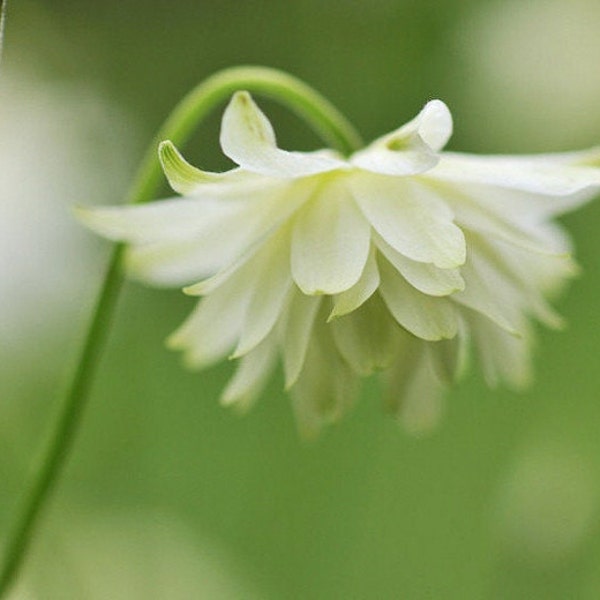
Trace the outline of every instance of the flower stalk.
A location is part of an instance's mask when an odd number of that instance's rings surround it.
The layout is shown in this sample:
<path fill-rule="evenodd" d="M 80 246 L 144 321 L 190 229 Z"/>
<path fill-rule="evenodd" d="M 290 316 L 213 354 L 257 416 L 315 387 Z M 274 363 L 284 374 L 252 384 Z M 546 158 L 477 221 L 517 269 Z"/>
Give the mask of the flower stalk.
<path fill-rule="evenodd" d="M 334 106 L 314 90 L 294 77 L 273 69 L 258 67 L 238 67 L 224 70 L 210 77 L 193 89 L 176 107 L 160 129 L 142 161 L 125 202 L 131 204 L 145 203 L 153 199 L 163 179 L 156 149 L 161 140 L 169 139 L 178 144 L 184 144 L 195 129 L 212 110 L 236 91 L 243 89 L 280 102 L 300 117 L 328 144 L 347 155 L 362 145 L 360 137 L 353 127 Z M 79 360 L 73 374 L 55 425 L 39 464 L 34 471 L 33 480 L 21 504 L 12 530 L 8 536 L 0 572 L 0 598 L 6 598 L 21 568 L 41 514 L 65 465 L 81 422 L 102 351 L 106 341 L 123 282 L 121 263 L 124 245 L 120 244 L 114 248 L 84 342 Z"/>

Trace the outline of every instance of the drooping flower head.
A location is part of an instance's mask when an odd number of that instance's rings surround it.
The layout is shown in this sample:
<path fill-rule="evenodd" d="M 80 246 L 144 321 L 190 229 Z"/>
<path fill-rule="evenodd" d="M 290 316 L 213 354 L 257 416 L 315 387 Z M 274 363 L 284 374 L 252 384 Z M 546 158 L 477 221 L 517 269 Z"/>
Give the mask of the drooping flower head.
<path fill-rule="evenodd" d="M 188 164 L 169 141 L 160 145 L 160 158 L 171 187 L 183 196 L 146 205 L 82 210 L 84 222 L 105 237 L 128 243 L 127 266 L 132 276 L 155 285 L 184 286 L 185 293 L 202 297 L 192 314 L 168 340 L 169 346 L 184 351 L 188 365 L 200 369 L 230 356 L 240 364 L 223 393 L 222 403 L 246 408 L 258 397 L 280 362 L 301 430 L 309 435 L 344 413 L 355 397 L 359 378 L 379 371 L 387 386 L 387 404 L 411 429 L 420 430 L 432 424 L 439 412 L 441 390 L 458 377 L 472 342 L 488 382 L 523 387 L 531 378 L 532 318 L 557 328 L 562 321 L 547 302 L 577 270 L 567 235 L 552 219 L 594 197 L 600 184 L 599 150 L 541 156 L 476 156 L 442 151 L 452 132 L 451 113 L 439 99 L 429 102 L 415 119 L 346 159 L 334 151 L 290 152 L 278 148 L 271 124 L 246 92 L 235 93 L 223 116 L 220 140 L 223 152 L 239 166 L 222 174 L 202 171 Z"/>

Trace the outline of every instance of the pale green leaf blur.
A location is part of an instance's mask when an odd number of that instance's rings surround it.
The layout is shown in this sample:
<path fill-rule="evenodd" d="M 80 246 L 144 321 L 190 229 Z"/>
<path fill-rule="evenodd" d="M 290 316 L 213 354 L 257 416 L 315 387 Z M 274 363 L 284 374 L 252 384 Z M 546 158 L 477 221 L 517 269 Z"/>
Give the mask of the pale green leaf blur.
<path fill-rule="evenodd" d="M 369 381 L 354 412 L 312 445 L 300 441 L 280 376 L 254 410 L 242 418 L 218 406 L 217 398 L 232 369 L 228 363 L 203 373 L 190 373 L 163 343 L 195 303 L 177 290 L 158 290 L 127 283 L 75 451 L 40 529 L 14 600 L 291 599 L 585 599 L 600 599 L 600 235 L 600 203 L 593 203 L 562 220 L 573 235 L 583 272 L 557 304 L 570 326 L 563 332 L 541 331 L 535 359 L 537 381 L 526 394 L 487 389 L 475 366 L 450 396 L 440 430 L 423 439 L 410 438 L 382 409 L 377 385 Z M 433 97 L 447 102 L 456 123 L 450 149 L 486 153 L 544 152 L 582 148 L 600 144 L 600 4 L 595 0 L 420 0 L 128 0 L 18 0 L 9 5 L 0 89 L 0 543 L 58 407 L 59 395 L 73 366 L 108 253 L 108 245 L 80 227 L 70 212 L 74 205 L 120 203 L 139 158 L 158 125 L 187 89 L 222 67 L 259 63 L 288 70 L 325 93 L 370 140 L 408 121 Z M 285 149 L 315 149 L 320 143 L 306 127 L 278 106 L 258 100 L 273 121 Z M 228 167 L 218 148 L 218 114 L 195 134 L 186 156 L 205 169 Z"/>

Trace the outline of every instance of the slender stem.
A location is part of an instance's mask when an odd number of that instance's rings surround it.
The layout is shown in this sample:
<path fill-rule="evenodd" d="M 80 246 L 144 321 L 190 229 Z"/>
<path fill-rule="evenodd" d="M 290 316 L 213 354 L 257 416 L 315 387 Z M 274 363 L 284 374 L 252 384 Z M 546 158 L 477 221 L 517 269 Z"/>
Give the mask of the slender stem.
<path fill-rule="evenodd" d="M 333 106 L 310 87 L 289 75 L 270 69 L 255 67 L 239 67 L 220 72 L 204 81 L 194 89 L 179 103 L 163 125 L 142 162 L 127 198 L 128 203 L 140 203 L 152 200 L 162 180 L 161 170 L 156 154 L 157 143 L 167 137 L 177 144 L 183 144 L 190 136 L 193 130 L 207 115 L 210 111 L 234 92 L 243 89 L 269 97 L 279 101 L 298 114 L 328 143 L 346 153 L 360 146 L 360 138 L 353 128 Z M 21 567 L 40 515 L 66 462 L 79 426 L 123 282 L 120 265 L 124 247 L 118 244 L 113 252 L 83 346 L 81 354 L 53 432 L 34 475 L 32 484 L 19 508 L 20 512 L 8 540 L 0 574 L 0 599 L 6 596 Z"/>

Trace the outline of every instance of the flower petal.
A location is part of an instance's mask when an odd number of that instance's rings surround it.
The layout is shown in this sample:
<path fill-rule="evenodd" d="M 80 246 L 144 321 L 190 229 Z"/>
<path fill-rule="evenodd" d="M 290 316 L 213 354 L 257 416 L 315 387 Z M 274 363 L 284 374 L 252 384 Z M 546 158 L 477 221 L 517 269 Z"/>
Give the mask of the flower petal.
<path fill-rule="evenodd" d="M 211 229 L 215 224 L 237 212 L 239 207 L 229 203 L 221 203 L 214 199 L 203 200 L 174 198 L 141 205 L 134 205 L 105 207 L 77 208 L 75 213 L 83 223 L 96 232 L 112 240 L 133 243 L 149 243 L 165 239 L 172 240 L 188 239 Z"/>
<path fill-rule="evenodd" d="M 281 329 L 281 349 L 283 357 L 283 363 L 285 378 L 285 386 L 287 390 L 296 382 L 303 367 L 309 342 L 313 333 L 313 327 L 322 301 L 321 297 L 307 296 L 296 289 L 289 304 L 286 316 Z"/>
<path fill-rule="evenodd" d="M 553 296 L 562 289 L 567 281 L 577 274 L 577 264 L 568 256 L 545 255 L 534 253 L 480 236 L 476 236 L 477 246 L 480 252 L 484 252 L 488 259 L 500 272 L 505 279 L 505 285 L 513 290 L 514 295 L 521 298 L 520 306 L 522 311 L 533 316 L 549 327 L 559 329 L 564 326 L 564 321 L 547 302 L 544 295 Z"/>
<path fill-rule="evenodd" d="M 238 410 L 245 411 L 249 409 L 264 390 L 269 378 L 275 369 L 277 356 L 277 346 L 272 339 L 268 338 L 241 359 L 234 375 L 227 385 L 221 396 L 220 403 L 227 406 L 235 406 Z"/>
<path fill-rule="evenodd" d="M 565 165 L 555 161 L 545 161 L 529 157 L 493 156 L 482 156 L 454 153 L 444 153 L 436 167 L 427 173 L 426 177 L 449 181 L 478 183 L 552 196 L 568 196 L 587 190 L 597 193 L 600 188 L 600 169 L 593 167 Z"/>
<path fill-rule="evenodd" d="M 304 367 L 297 381 L 290 389 L 292 403 L 300 433 L 307 438 L 313 438 L 324 424 L 337 421 L 352 404 L 355 398 L 357 389 L 355 376 L 339 355 L 331 338 L 330 331 L 323 324 L 311 338 Z"/>
<path fill-rule="evenodd" d="M 411 138 L 417 135 L 432 149 L 439 152 L 447 143 L 452 134 L 453 126 L 452 116 L 446 104 L 442 100 L 430 100 L 417 116 L 411 121 L 399 129 L 396 133 L 390 134 L 394 139 Z"/>
<path fill-rule="evenodd" d="M 461 318 L 459 321 L 459 332 L 455 337 L 449 340 L 444 340 L 428 345 L 427 350 L 431 359 L 431 363 L 440 381 L 446 384 L 451 384 L 457 381 L 465 372 L 468 361 L 469 340 L 468 331 L 466 325 Z"/>
<path fill-rule="evenodd" d="M 385 402 L 387 407 L 398 419 L 405 430 L 412 435 L 421 436 L 431 432 L 438 425 L 443 409 L 443 386 L 435 370 L 428 350 L 432 345 L 413 338 L 405 340 L 400 349 L 402 357 L 394 362 L 394 366 L 385 373 L 386 386 L 385 391 Z"/>
<path fill-rule="evenodd" d="M 341 354 L 355 372 L 362 376 L 367 376 L 388 367 L 394 358 L 396 337 L 398 327 L 391 317 L 379 295 L 375 295 L 356 310 L 350 314 L 334 320 L 331 324 L 334 339 Z"/>
<path fill-rule="evenodd" d="M 460 274 L 459 269 L 441 269 L 431 264 L 413 261 L 396 251 L 378 236 L 375 237 L 376 245 L 385 257 L 411 285 L 423 293 L 434 296 L 445 296 L 464 289 L 465 285 L 464 281 Z"/>
<path fill-rule="evenodd" d="M 437 153 L 447 142 L 452 132 L 452 119 L 449 111 L 445 104 L 437 99 L 428 103 L 414 119 L 396 131 L 376 140 L 366 148 L 354 154 L 350 160 L 351 164 L 366 170 L 381 174 L 400 176 L 413 175 L 427 171 L 438 163 L 439 157 Z"/>
<path fill-rule="evenodd" d="M 470 236 L 469 243 L 471 250 L 469 259 L 461 270 L 466 283 L 465 289 L 452 295 L 452 300 L 484 315 L 511 335 L 518 336 L 522 335 L 525 322 L 522 313 L 523 295 L 520 290 L 510 285 L 510 281 L 498 266 L 487 255 L 483 246 L 478 244 L 476 236 Z"/>
<path fill-rule="evenodd" d="M 238 168 L 222 173 L 207 172 L 197 168 L 188 163 L 174 145 L 169 140 L 159 143 L 158 154 L 163 170 L 173 190 L 184 195 L 192 195 L 201 190 L 207 193 L 209 189 L 215 190 L 217 185 L 225 185 L 240 184 L 247 185 L 259 181 L 257 175 Z"/>
<path fill-rule="evenodd" d="M 305 294 L 336 294 L 351 288 L 360 278 L 369 254 L 370 244 L 370 226 L 359 210 L 343 185 L 335 180 L 325 184 L 303 208 L 296 218 L 292 235 L 291 267 L 294 280 Z"/>
<path fill-rule="evenodd" d="M 234 278 L 212 295 L 200 301 L 193 312 L 186 320 L 167 340 L 168 347 L 172 349 L 184 350 L 186 363 L 191 368 L 203 368 L 211 365 L 223 359 L 229 354 L 239 338 L 244 321 L 248 299 L 246 288 L 252 284 L 251 274 L 247 273 L 242 277 Z M 228 315 L 226 319 L 221 318 L 224 314 Z"/>
<path fill-rule="evenodd" d="M 466 315 L 484 372 L 487 384 L 491 387 L 495 387 L 501 382 L 505 382 L 517 390 L 522 390 L 532 383 L 533 376 L 531 362 L 531 335 L 529 331 L 522 337 L 512 336 L 478 313 L 469 311 Z"/>
<path fill-rule="evenodd" d="M 483 186 L 445 184 L 436 185 L 435 190 L 452 207 L 456 221 L 463 230 L 468 230 L 504 241 L 518 247 L 542 254 L 560 254 L 565 252 L 565 246 L 562 239 L 546 235 L 539 221 L 544 214 L 536 212 L 536 206 L 529 202 L 530 198 L 520 198 L 520 204 L 515 207 L 505 196 L 523 193 Z M 536 197 L 535 202 L 540 202 Z"/>
<path fill-rule="evenodd" d="M 263 340 L 271 331 L 280 317 L 286 300 L 292 287 L 292 282 L 289 270 L 289 236 L 285 230 L 278 233 L 266 243 L 251 261 L 246 265 L 247 269 L 253 271 L 255 279 L 253 287 L 245 291 L 250 297 L 244 321 L 241 337 L 232 358 L 237 358 L 249 352 Z"/>
<path fill-rule="evenodd" d="M 372 296 L 377 289 L 380 283 L 380 277 L 375 256 L 376 254 L 372 247 L 368 258 L 360 278 L 353 286 L 333 298 L 333 308 L 328 318 L 328 322 L 333 319 L 350 313 L 358 308 Z"/>
<path fill-rule="evenodd" d="M 275 134 L 268 119 L 257 106 L 248 93 L 243 91 L 234 94 L 223 116 L 220 140 L 222 149 L 225 154 L 244 169 L 272 177 L 283 178 L 296 178 L 347 167 L 347 163 L 341 160 L 322 153 L 312 153 L 290 152 L 277 148 Z"/>
<path fill-rule="evenodd" d="M 410 181 L 362 174 L 351 179 L 351 190 L 362 211 L 373 227 L 392 248 L 411 259 L 420 262 L 432 263 L 436 266 L 445 269 L 454 268 L 463 264 L 466 256 L 466 246 L 463 233 L 453 222 L 453 214 L 447 205 L 425 187 Z"/>
<path fill-rule="evenodd" d="M 186 223 L 179 224 L 180 217 L 176 206 L 172 207 L 175 218 L 169 214 L 160 222 L 160 212 L 156 214 L 136 211 L 124 214 L 116 209 L 98 209 L 114 211 L 121 235 L 128 226 L 132 235 L 138 231 L 143 232 L 144 220 L 156 219 L 156 224 L 145 233 L 149 241 L 129 248 L 127 252 L 127 265 L 134 277 L 158 285 L 184 285 L 204 280 L 196 286 L 192 286 L 188 292 L 192 294 L 203 294 L 212 289 L 235 269 L 229 266 L 245 261 L 266 238 L 292 215 L 310 195 L 311 185 L 295 184 L 251 192 L 245 201 L 221 202 L 216 209 L 209 203 L 209 210 L 198 211 L 198 218 L 192 220 L 193 210 L 187 214 L 183 206 L 182 216 L 191 216 Z M 202 205 L 205 201 L 184 199 L 172 201 Z M 156 203 L 152 205 L 136 207 L 141 209 L 162 204 Z M 217 281 L 204 279 L 215 274 Z M 170 218 L 174 224 L 169 227 Z M 181 235 L 173 235 L 179 230 Z"/>
<path fill-rule="evenodd" d="M 407 432 L 416 436 L 422 436 L 432 432 L 438 425 L 442 416 L 444 405 L 442 394 L 444 389 L 433 367 L 430 356 L 425 352 L 418 363 L 400 404 L 398 417 L 402 425 Z"/>
<path fill-rule="evenodd" d="M 444 298 L 437 298 L 423 294 L 407 283 L 387 261 L 382 259 L 379 263 L 381 278 L 380 292 L 391 313 L 398 323 L 419 338 L 430 341 L 435 341 L 455 337 L 458 327 L 456 311 L 452 304 Z"/>

